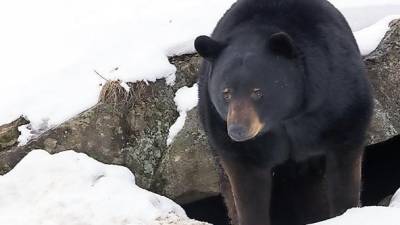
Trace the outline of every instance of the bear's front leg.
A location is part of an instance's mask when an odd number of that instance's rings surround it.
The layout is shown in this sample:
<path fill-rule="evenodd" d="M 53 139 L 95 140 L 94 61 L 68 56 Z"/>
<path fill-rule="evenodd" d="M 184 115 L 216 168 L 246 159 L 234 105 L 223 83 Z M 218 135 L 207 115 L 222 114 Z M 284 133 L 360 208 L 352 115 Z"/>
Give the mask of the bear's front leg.
<path fill-rule="evenodd" d="M 327 157 L 327 166 L 328 192 L 328 196 L 330 204 L 330 211 L 331 217 L 337 216 L 343 213 L 350 208 L 359 206 L 361 182 L 361 164 L 363 151 L 361 147 L 360 150 L 355 150 L 345 151 L 341 150 L 328 152 Z"/>
<path fill-rule="evenodd" d="M 271 169 L 269 168 L 261 168 L 251 165 L 245 164 L 239 161 L 221 160 L 221 163 L 228 177 L 234 198 L 239 225 L 271 225 L 270 210 L 270 197 L 272 188 Z"/>
<path fill-rule="evenodd" d="M 228 214 L 230 221 L 230 225 L 239 225 L 238 220 L 235 203 L 234 199 L 230 182 L 228 177 L 219 159 L 217 158 L 216 157 L 217 161 L 218 170 L 220 185 L 221 193 L 224 199 L 225 205 L 228 212 Z"/>

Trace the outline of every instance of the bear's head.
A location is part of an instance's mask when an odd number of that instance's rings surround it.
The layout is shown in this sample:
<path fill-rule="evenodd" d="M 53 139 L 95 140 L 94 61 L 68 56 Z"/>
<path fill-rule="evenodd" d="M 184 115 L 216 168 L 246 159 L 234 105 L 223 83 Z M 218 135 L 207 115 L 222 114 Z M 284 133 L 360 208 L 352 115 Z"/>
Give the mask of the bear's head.
<path fill-rule="evenodd" d="M 226 121 L 228 134 L 231 139 L 238 142 L 252 139 L 265 133 L 284 121 L 295 116 L 300 109 L 303 102 L 305 73 L 293 40 L 287 33 L 279 32 L 273 34 L 266 38 L 252 35 L 246 37 L 233 39 L 225 43 L 217 41 L 207 36 L 200 36 L 195 41 L 195 47 L 198 53 L 209 63 L 211 67 L 208 79 L 208 91 L 212 104 L 222 119 Z"/>

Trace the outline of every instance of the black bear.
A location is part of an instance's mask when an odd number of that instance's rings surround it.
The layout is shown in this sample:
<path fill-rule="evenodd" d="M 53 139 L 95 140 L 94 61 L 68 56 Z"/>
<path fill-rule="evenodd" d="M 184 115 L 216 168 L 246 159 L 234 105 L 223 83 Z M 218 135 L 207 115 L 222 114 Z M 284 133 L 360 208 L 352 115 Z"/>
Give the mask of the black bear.
<path fill-rule="evenodd" d="M 195 40 L 195 48 L 204 59 L 199 74 L 199 112 L 202 124 L 222 170 L 222 189 L 233 224 L 248 225 L 276 225 L 280 224 L 301 225 L 318 221 L 339 215 L 349 208 L 359 206 L 361 167 L 365 136 L 372 112 L 372 97 L 359 50 L 350 28 L 341 13 L 326 0 L 238 0 L 225 14 L 217 25 L 211 37 L 201 36 Z"/>

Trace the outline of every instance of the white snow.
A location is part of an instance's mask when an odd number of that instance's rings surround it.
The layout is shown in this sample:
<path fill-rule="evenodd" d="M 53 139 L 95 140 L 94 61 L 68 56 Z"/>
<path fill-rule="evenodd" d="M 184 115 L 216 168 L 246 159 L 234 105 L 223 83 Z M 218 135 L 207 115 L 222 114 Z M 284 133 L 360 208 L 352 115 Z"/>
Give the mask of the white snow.
<path fill-rule="evenodd" d="M 343 215 L 324 221 L 313 224 L 314 225 L 398 225 L 400 221 L 400 188 L 392 198 L 391 202 L 389 207 L 370 206 L 370 207 L 355 208 L 347 210 Z"/>
<path fill-rule="evenodd" d="M 179 116 L 175 122 L 170 128 L 169 130 L 169 134 L 167 140 L 167 145 L 170 145 L 175 137 L 183 127 L 187 116 L 187 112 L 194 108 L 198 103 L 198 86 L 199 85 L 195 84 L 190 88 L 186 86 L 181 88 L 176 92 L 174 100 L 177 107 L 178 113 L 179 111 Z"/>
<path fill-rule="evenodd" d="M 377 46 L 383 38 L 386 32 L 388 31 L 389 27 L 389 23 L 395 19 L 399 19 L 400 17 L 400 13 L 399 15 L 395 15 L 387 16 L 371 26 L 368 27 L 354 33 L 354 35 L 360 48 L 360 50 L 362 55 L 366 55 L 370 53 L 374 50 L 375 50 Z"/>
<path fill-rule="evenodd" d="M 66 151 L 52 155 L 42 150 L 34 150 L 27 155 L 15 168 L 8 173 L 0 177 L 0 224 L 13 225 L 61 225 L 65 224 L 72 225 L 154 225 L 199 224 L 189 219 L 181 207 L 169 199 L 142 189 L 136 185 L 134 176 L 126 167 L 104 164 L 93 159 L 82 153 L 77 153 L 73 151 Z M 353 208 L 340 216 L 313 225 L 398 225 L 400 220 L 400 189 L 393 198 L 389 207 L 375 207 Z"/>
<path fill-rule="evenodd" d="M 193 39 L 200 34 L 210 34 L 217 21 L 235 0 L 117 0 L 113 1 L 101 0 L 13 0 L 11 1 L 0 1 L 0 25 L 1 29 L 0 42 L 0 124 L 8 123 L 24 113 L 32 123 L 32 130 L 44 129 L 60 123 L 95 104 L 100 90 L 100 85 L 105 81 L 94 72 L 99 73 L 107 79 L 119 79 L 126 82 L 140 80 L 153 81 L 165 77 L 170 85 L 174 82 L 176 68 L 167 61 L 167 56 L 194 52 Z M 331 0 L 345 15 L 354 31 L 365 29 L 355 34 L 364 54 L 375 48 L 387 28 L 385 19 L 372 28 L 367 28 L 388 15 L 400 14 L 400 0 Z"/>
<path fill-rule="evenodd" d="M 392 207 L 400 208 L 400 188 L 394 195 L 391 200 L 390 205 Z"/>
<path fill-rule="evenodd" d="M 18 146 L 22 146 L 26 144 L 34 135 L 30 124 L 26 124 L 18 127 L 18 131 L 21 132 L 20 136 L 18 138 Z"/>
<path fill-rule="evenodd" d="M 171 224 L 179 220 L 184 221 L 188 219 L 183 209 L 172 201 L 164 197 L 145 190 L 135 185 L 134 176 L 127 168 L 119 166 L 102 164 L 84 154 L 71 151 L 67 151 L 52 155 L 42 150 L 35 150 L 30 153 L 11 171 L 5 175 L 0 177 L 0 225 L 61 225 L 65 224 L 72 225 L 150 225 Z"/>
<path fill-rule="evenodd" d="M 378 21 L 383 18 L 389 15 L 395 15 L 400 13 L 400 1 L 396 0 L 397 4 L 393 1 L 392 3 L 387 5 L 383 4 L 368 5 L 368 4 L 350 7 L 351 6 L 341 8 L 341 12 L 344 14 L 350 25 L 353 31 L 358 31 L 370 26 Z M 346 1 L 349 3 L 356 2 L 354 1 Z"/>
<path fill-rule="evenodd" d="M 0 124 L 9 123 L 23 113 L 27 116 L 36 130 L 46 119 L 51 127 L 90 107 L 96 103 L 100 88 L 99 84 L 105 81 L 93 72 L 96 71 L 108 79 L 120 79 L 124 81 L 135 81 L 139 80 L 154 81 L 160 78 L 167 78 L 168 82 L 173 84 L 176 68 L 168 62 L 167 56 L 193 52 L 193 39 L 200 34 L 209 34 L 217 21 L 234 0 L 117 0 L 113 1 L 101 0 L 14 0 L 12 1 L 0 1 L 0 78 L 1 82 L 0 93 Z"/>
<path fill-rule="evenodd" d="M 338 8 L 345 17 L 353 31 L 362 54 L 366 55 L 372 52 L 377 47 L 384 35 L 389 29 L 389 20 L 392 20 L 400 18 L 400 0 L 328 0 L 336 7 Z"/>
<path fill-rule="evenodd" d="M 365 7 L 372 6 L 376 7 L 379 6 L 399 5 L 400 5 L 400 2 L 397 0 L 355 0 L 351 1 L 345 0 L 327 0 L 330 2 L 334 5 L 341 10 L 345 8 Z"/>
<path fill-rule="evenodd" d="M 354 208 L 349 210 L 341 216 L 337 217 L 321 222 L 316 223 L 312 225 L 398 225 L 400 220 L 400 208 L 384 207 L 364 207 L 362 208 Z"/>

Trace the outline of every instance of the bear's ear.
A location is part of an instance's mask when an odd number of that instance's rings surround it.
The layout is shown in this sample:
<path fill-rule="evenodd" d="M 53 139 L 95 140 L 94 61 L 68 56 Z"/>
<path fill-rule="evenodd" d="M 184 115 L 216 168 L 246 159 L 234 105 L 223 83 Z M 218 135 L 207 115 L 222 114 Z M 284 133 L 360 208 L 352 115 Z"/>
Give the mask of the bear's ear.
<path fill-rule="evenodd" d="M 216 58 L 225 47 L 225 44 L 218 42 L 207 36 L 200 36 L 198 37 L 197 37 L 194 43 L 195 48 L 198 53 L 204 58 L 208 60 L 212 60 Z"/>
<path fill-rule="evenodd" d="M 282 55 L 288 58 L 295 58 L 296 56 L 296 52 L 293 39 L 286 33 L 284 32 L 277 32 L 279 33 L 272 34 L 269 40 L 269 47 L 275 54 Z"/>

